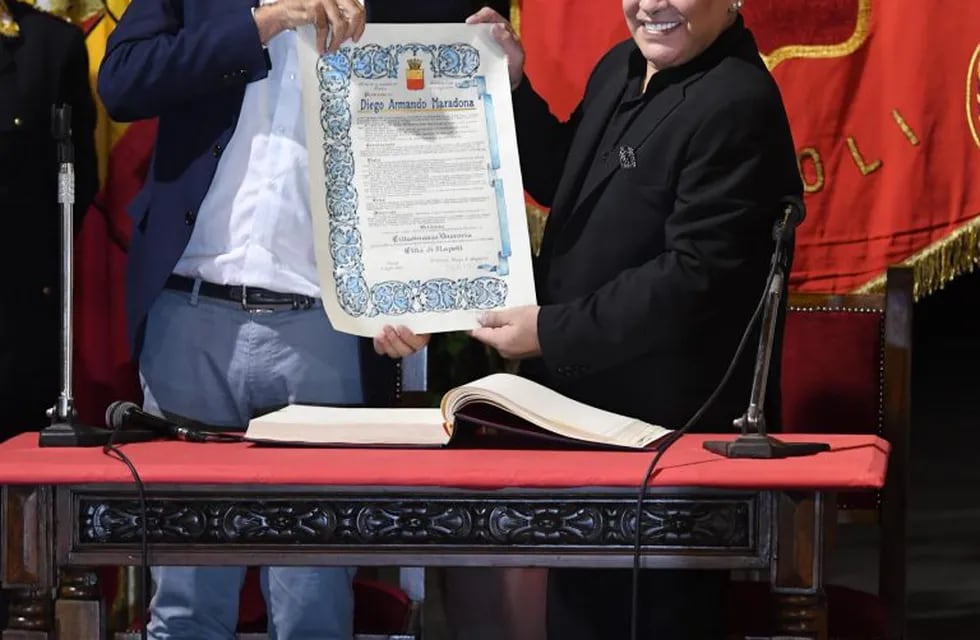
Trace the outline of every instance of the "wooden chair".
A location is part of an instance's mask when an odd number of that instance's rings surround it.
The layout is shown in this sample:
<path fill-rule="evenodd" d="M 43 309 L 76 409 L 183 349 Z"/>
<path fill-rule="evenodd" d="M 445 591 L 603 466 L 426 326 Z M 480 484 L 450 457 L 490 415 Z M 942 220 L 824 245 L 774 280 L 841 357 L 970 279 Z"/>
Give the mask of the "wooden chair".
<path fill-rule="evenodd" d="M 906 538 L 910 417 L 910 385 L 913 297 L 913 276 L 910 268 L 896 267 L 888 269 L 885 293 L 872 295 L 844 294 L 793 294 L 789 295 L 782 356 L 782 432 L 876 433 L 892 445 L 886 484 L 880 492 L 839 495 L 838 524 L 877 524 L 880 530 L 878 594 L 872 595 L 830 585 L 828 592 L 830 638 L 901 639 L 905 633 L 906 595 Z M 744 600 L 747 590 L 741 584 L 733 590 L 734 604 Z"/>

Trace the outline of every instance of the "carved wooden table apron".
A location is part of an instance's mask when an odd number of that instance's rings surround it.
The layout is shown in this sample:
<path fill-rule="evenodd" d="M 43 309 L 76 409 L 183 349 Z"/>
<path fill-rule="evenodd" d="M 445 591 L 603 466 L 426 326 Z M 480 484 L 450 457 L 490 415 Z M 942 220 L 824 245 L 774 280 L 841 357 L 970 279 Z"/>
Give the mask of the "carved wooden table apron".
<path fill-rule="evenodd" d="M 353 487 L 176 484 L 146 486 L 150 564 L 249 565 L 521 566 L 631 568 L 637 492 L 630 488 L 461 490 L 403 486 Z M 826 612 L 822 589 L 822 566 L 833 523 L 834 493 L 816 491 L 767 491 L 654 487 L 645 503 L 642 527 L 644 568 L 711 568 L 768 570 L 776 596 L 778 629 L 784 637 L 826 638 Z M 105 632 L 93 567 L 140 564 L 141 509 L 133 487 L 119 484 L 81 485 L 7 485 L 3 491 L 3 580 L 11 601 L 9 627 L 3 639 L 101 638 Z"/>
<path fill-rule="evenodd" d="M 650 452 L 440 449 L 323 449 L 160 441 L 123 447 L 146 487 L 149 564 L 255 565 L 631 567 L 637 485 L 648 467 Z M 826 610 L 822 590 L 822 565 L 832 527 L 835 493 L 881 488 L 887 467 L 888 443 L 872 435 L 821 435 L 832 450 L 812 457 L 781 460 L 730 460 L 704 451 L 703 442 L 720 436 L 692 435 L 681 437 L 660 461 L 641 520 L 643 567 L 767 570 L 777 597 L 776 627 L 787 637 L 826 637 Z M 2 582 L 12 595 L 7 639 L 51 639 L 61 628 L 60 640 L 97 640 L 104 627 L 93 566 L 139 565 L 142 524 L 137 492 L 128 467 L 93 448 L 40 448 L 35 434 L 24 434 L 0 443 L 0 485 L 2 489 Z M 814 439 L 806 434 L 785 434 L 784 439 Z"/>

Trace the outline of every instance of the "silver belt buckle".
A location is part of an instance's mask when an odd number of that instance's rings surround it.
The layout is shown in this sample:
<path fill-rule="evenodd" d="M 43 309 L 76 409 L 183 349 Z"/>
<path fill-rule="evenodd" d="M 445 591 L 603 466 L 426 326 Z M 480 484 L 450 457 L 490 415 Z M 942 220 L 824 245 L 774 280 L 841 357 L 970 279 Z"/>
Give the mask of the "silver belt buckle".
<path fill-rule="evenodd" d="M 275 311 L 275 309 L 267 306 L 252 306 L 247 303 L 247 286 L 243 284 L 241 287 L 241 300 L 240 302 L 242 309 L 249 313 L 271 313 Z"/>

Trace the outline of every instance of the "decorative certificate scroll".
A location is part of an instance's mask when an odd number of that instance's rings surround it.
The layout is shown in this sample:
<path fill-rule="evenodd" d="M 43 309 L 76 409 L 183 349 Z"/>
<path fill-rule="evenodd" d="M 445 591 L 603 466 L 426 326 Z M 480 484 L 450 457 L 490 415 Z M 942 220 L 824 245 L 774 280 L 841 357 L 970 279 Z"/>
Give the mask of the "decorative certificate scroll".
<path fill-rule="evenodd" d="M 318 56 L 312 30 L 300 30 L 299 47 L 311 187 L 311 206 L 321 292 L 328 317 L 337 330 L 363 336 L 374 336 L 386 324 L 403 325 L 420 334 L 476 328 L 478 316 L 483 310 L 536 303 L 531 258 L 506 61 L 484 24 L 392 25 L 370 24 L 358 44 L 348 42 L 334 55 Z"/>

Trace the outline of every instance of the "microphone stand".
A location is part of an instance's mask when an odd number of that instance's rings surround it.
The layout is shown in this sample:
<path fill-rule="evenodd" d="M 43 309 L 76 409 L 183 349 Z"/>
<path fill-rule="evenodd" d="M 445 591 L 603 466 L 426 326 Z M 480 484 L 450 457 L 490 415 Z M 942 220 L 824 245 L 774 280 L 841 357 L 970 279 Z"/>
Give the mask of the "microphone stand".
<path fill-rule="evenodd" d="M 782 458 L 812 455 L 830 449 L 829 444 L 814 442 L 785 442 L 768 435 L 763 408 L 779 311 L 781 306 L 785 276 L 789 266 L 789 255 L 786 246 L 792 244 L 796 225 L 803 220 L 802 210 L 794 211 L 793 203 L 787 203 L 783 219 L 775 224 L 774 233 L 776 244 L 773 257 L 771 282 L 767 292 L 748 408 L 742 416 L 734 420 L 734 426 L 742 432 L 732 441 L 707 441 L 702 445 L 706 450 L 730 458 Z"/>
<path fill-rule="evenodd" d="M 75 196 L 74 153 L 71 137 L 71 107 L 67 105 L 54 105 L 52 109 L 52 134 L 57 144 L 57 155 L 59 164 L 58 185 L 58 198 L 61 214 L 61 372 L 61 392 L 54 406 L 47 411 L 51 424 L 39 432 L 39 447 L 103 446 L 108 442 L 111 432 L 103 428 L 77 424 L 72 392 L 73 336 L 73 223 Z"/>

